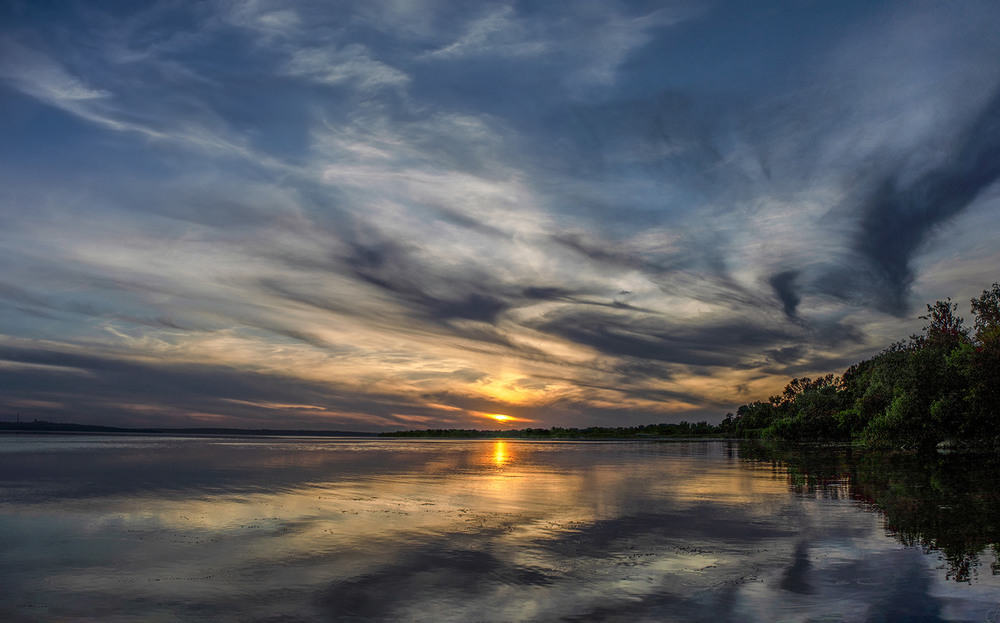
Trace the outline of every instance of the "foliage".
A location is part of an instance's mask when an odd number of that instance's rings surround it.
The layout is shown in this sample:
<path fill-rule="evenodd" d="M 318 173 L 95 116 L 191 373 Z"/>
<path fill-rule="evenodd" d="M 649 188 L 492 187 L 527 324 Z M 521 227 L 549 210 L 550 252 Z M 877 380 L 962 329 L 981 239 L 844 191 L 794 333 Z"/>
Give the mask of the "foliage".
<path fill-rule="evenodd" d="M 1000 284 L 994 283 L 991 290 L 984 290 L 981 297 L 971 299 L 971 306 L 972 312 L 976 317 L 974 325 L 976 329 L 976 337 L 980 342 L 990 334 L 995 337 L 997 329 L 1000 328 Z"/>
<path fill-rule="evenodd" d="M 872 358 L 853 365 L 839 377 L 828 375 L 814 380 L 807 377 L 792 380 L 780 395 L 739 407 L 735 415 L 730 414 L 719 428 L 729 437 L 755 439 L 854 441 L 881 447 L 928 449 L 943 444 L 978 445 L 999 443 L 1000 422 L 1000 284 L 971 300 L 975 331 L 971 335 L 951 298 L 928 305 L 923 333 L 894 344 Z"/>

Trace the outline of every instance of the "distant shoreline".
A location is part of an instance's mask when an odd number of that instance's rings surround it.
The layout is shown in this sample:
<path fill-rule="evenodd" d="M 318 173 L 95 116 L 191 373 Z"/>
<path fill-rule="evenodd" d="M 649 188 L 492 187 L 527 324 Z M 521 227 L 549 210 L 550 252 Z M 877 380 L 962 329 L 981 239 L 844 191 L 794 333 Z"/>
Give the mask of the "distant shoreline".
<path fill-rule="evenodd" d="M 36 420 L 31 422 L 18 422 L 0 421 L 0 434 L 81 434 L 138 435 L 241 436 L 310 437 L 327 438 L 340 437 L 398 439 L 512 440 L 516 439 L 541 441 L 552 440 L 616 441 L 620 440 L 641 441 L 724 441 L 714 430 L 706 429 L 700 434 L 690 432 L 692 428 L 681 425 L 652 425 L 648 427 L 568 429 L 564 428 L 499 430 L 450 429 L 410 430 L 378 433 L 374 432 L 286 429 L 249 429 L 212 427 L 178 428 L 155 427 L 141 428 L 116 427 L 71 423 L 60 423 Z M 661 434 L 675 431 L 675 434 Z"/>

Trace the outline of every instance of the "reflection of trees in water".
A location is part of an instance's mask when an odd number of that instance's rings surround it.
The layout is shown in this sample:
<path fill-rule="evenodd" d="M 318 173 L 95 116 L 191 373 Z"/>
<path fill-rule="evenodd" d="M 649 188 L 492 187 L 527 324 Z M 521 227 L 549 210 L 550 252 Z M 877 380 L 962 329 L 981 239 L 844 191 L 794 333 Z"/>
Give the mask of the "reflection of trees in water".
<path fill-rule="evenodd" d="M 887 532 L 906 545 L 922 547 L 926 552 L 938 552 L 947 563 L 946 578 L 961 582 L 971 582 L 981 568 L 980 552 L 992 549 L 994 559 L 990 565 L 991 574 L 1000 574 L 1000 455 L 989 453 L 914 454 L 862 451 L 846 447 L 779 447 L 743 443 L 738 450 L 742 458 L 787 469 L 790 485 L 799 494 L 820 496 L 833 499 L 849 497 L 858 501 L 865 507 L 883 515 Z"/>

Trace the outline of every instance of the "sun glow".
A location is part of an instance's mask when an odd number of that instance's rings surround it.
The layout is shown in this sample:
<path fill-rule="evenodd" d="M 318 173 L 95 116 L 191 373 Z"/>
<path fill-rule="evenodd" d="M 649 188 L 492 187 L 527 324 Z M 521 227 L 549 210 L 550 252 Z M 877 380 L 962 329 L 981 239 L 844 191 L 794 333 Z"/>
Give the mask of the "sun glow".
<path fill-rule="evenodd" d="M 514 416 L 506 414 L 477 411 L 469 411 L 469 414 L 475 417 L 484 419 L 494 423 L 500 423 L 508 425 L 516 423 L 529 423 L 534 421 L 527 418 Z"/>

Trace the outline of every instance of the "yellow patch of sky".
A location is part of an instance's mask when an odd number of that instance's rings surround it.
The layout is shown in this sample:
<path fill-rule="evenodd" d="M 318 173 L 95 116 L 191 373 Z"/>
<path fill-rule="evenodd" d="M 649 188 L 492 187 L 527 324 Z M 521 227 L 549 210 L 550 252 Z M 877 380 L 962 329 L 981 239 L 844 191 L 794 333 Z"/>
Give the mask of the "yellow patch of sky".
<path fill-rule="evenodd" d="M 504 374 L 498 377 L 489 377 L 476 381 L 471 388 L 477 393 L 485 397 L 511 405 L 540 404 L 552 399 L 565 388 L 558 384 L 545 384 L 540 386 L 529 377 L 518 374 Z"/>
<path fill-rule="evenodd" d="M 513 416 L 501 413 L 493 413 L 477 411 L 469 411 L 470 414 L 479 418 L 489 419 L 499 423 L 510 424 L 517 423 L 532 422 L 533 420 Z"/>
<path fill-rule="evenodd" d="M 444 404 L 438 403 L 426 403 L 425 407 L 426 406 L 431 408 L 440 410 L 456 412 L 460 411 L 464 411 L 462 408 Z"/>

